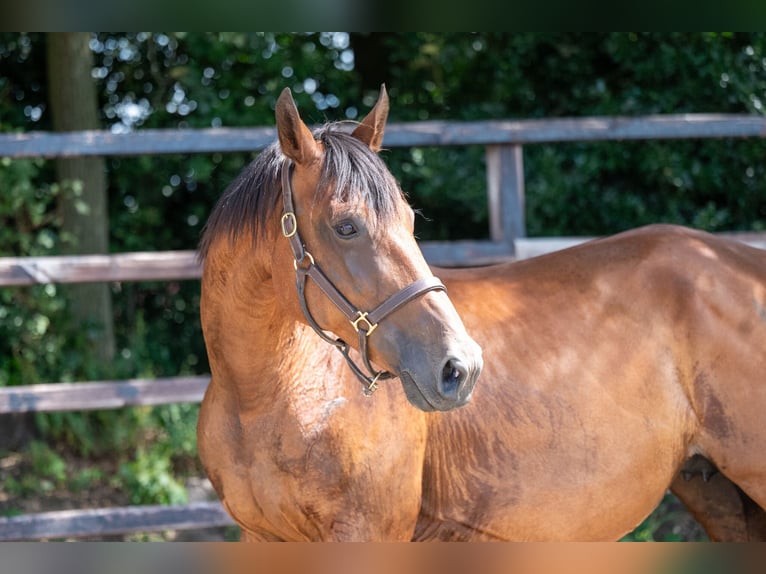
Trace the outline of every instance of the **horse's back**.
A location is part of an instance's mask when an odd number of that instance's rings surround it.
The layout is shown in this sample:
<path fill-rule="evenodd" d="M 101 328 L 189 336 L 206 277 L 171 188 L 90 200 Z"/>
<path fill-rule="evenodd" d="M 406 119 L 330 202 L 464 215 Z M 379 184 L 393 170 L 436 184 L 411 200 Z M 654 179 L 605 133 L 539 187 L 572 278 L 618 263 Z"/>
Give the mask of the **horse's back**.
<path fill-rule="evenodd" d="M 636 526 L 655 506 L 687 457 L 700 451 L 726 472 L 737 458 L 754 468 L 766 442 L 758 417 L 766 407 L 766 393 L 761 374 L 766 368 L 762 350 L 766 344 L 766 256 L 760 251 L 729 240 L 678 227 L 661 225 L 644 228 L 522 262 L 484 268 L 439 271 L 462 318 L 485 352 L 485 369 L 470 405 L 452 414 L 431 419 L 427 467 L 434 486 L 426 485 L 419 532 L 420 537 L 614 538 Z M 736 471 L 743 473 L 747 465 L 740 462 Z"/>

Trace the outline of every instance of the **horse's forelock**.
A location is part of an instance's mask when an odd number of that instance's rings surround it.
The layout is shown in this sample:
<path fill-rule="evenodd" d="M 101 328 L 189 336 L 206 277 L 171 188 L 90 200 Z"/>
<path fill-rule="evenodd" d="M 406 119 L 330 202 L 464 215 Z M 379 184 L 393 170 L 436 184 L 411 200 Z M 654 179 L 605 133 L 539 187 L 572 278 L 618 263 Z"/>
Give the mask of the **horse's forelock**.
<path fill-rule="evenodd" d="M 349 134 L 336 129 L 336 124 L 330 124 L 315 131 L 315 136 L 324 146 L 325 155 L 318 190 L 331 191 L 339 200 L 346 201 L 359 202 L 368 207 L 377 217 L 380 222 L 385 224 L 393 218 L 401 192 L 395 179 L 377 153 L 372 152 L 366 145 Z"/>

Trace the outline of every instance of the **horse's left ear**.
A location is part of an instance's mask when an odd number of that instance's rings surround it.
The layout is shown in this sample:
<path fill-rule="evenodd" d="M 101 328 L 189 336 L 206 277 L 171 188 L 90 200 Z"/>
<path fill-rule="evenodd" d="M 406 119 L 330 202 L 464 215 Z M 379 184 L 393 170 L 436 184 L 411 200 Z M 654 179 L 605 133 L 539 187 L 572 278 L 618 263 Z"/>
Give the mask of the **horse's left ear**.
<path fill-rule="evenodd" d="M 305 165 L 310 163 L 320 155 L 318 146 L 310 130 L 301 119 L 289 88 L 284 88 L 276 103 L 275 111 L 279 143 L 284 155 L 291 159 L 298 165 Z"/>
<path fill-rule="evenodd" d="M 385 84 L 382 84 L 377 102 L 369 113 L 353 131 L 352 136 L 365 143 L 372 151 L 377 152 L 381 150 L 385 126 L 389 110 L 389 99 L 385 88 Z"/>

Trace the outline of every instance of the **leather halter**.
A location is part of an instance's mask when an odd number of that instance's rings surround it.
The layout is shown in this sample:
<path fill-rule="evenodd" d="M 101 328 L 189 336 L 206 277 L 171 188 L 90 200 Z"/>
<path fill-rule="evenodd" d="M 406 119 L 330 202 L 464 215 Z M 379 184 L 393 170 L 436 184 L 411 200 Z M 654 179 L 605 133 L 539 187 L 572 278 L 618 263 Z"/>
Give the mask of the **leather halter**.
<path fill-rule="evenodd" d="M 298 232 L 292 197 L 291 171 L 292 162 L 287 159 L 282 168 L 282 180 L 283 214 L 281 220 L 282 233 L 288 240 L 293 253 L 297 287 L 301 308 L 309 324 L 323 340 L 335 346 L 342 354 L 354 373 L 363 384 L 365 396 L 369 396 L 377 389 L 379 380 L 394 378 L 395 375 L 387 371 L 377 371 L 372 367 L 368 355 L 367 339 L 377 327 L 380 321 L 410 301 L 430 291 L 439 290 L 446 291 L 446 288 L 440 280 L 434 276 L 419 279 L 393 295 L 371 311 L 367 312 L 358 309 L 347 300 L 322 271 L 304 245 Z M 308 276 L 314 281 L 322 291 L 347 318 L 357 333 L 360 353 L 369 376 L 351 359 L 349 344 L 339 338 L 334 339 L 327 335 L 314 319 L 309 310 L 305 296 L 305 287 Z"/>

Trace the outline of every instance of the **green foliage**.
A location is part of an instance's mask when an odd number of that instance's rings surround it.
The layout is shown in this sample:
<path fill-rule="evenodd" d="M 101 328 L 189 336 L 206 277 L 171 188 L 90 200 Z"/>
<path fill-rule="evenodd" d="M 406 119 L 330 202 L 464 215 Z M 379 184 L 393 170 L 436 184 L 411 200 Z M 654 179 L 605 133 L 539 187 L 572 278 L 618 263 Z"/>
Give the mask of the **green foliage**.
<path fill-rule="evenodd" d="M 26 452 L 29 461 L 28 463 L 32 472 L 26 473 L 20 477 L 8 476 L 3 480 L 2 487 L 7 493 L 13 496 L 28 496 L 40 492 L 49 492 L 64 485 L 67 481 L 68 475 L 66 464 L 63 458 L 50 446 L 42 441 L 34 440 L 27 445 Z"/>
<path fill-rule="evenodd" d="M 63 301 L 55 284 L 18 289 L 0 289 L 0 386 L 42 382 L 58 376 L 59 358 L 63 355 L 69 333 Z M 61 242 L 55 205 L 57 199 L 71 192 L 55 184 L 42 184 L 38 181 L 44 162 L 37 160 L 12 161 L 7 158 L 0 158 L 0 189 L 5 190 L 0 196 L 0 254 L 7 256 L 36 255 L 51 255 Z"/>
<path fill-rule="evenodd" d="M 186 491 L 182 484 L 177 481 L 173 474 L 170 462 L 164 452 L 151 448 L 147 450 L 142 448 L 137 451 L 135 459 L 120 466 L 119 477 L 131 493 L 131 502 L 135 504 L 181 504 L 186 502 Z"/>
<path fill-rule="evenodd" d="M 691 541 L 703 541 L 708 539 L 696 523 L 690 523 L 688 515 L 684 515 L 680 502 L 671 494 L 666 494 L 657 509 L 629 534 L 623 537 L 622 541 L 635 542 L 668 542 Z"/>
<path fill-rule="evenodd" d="M 63 459 L 45 443 L 38 441 L 32 441 L 29 446 L 29 451 L 31 458 L 33 470 L 39 475 L 55 480 L 57 482 L 63 482 L 66 477 L 66 466 Z"/>
<path fill-rule="evenodd" d="M 97 468 L 83 468 L 70 476 L 68 484 L 70 489 L 74 492 L 79 492 L 84 491 L 104 481 L 105 477 L 103 471 Z"/>

